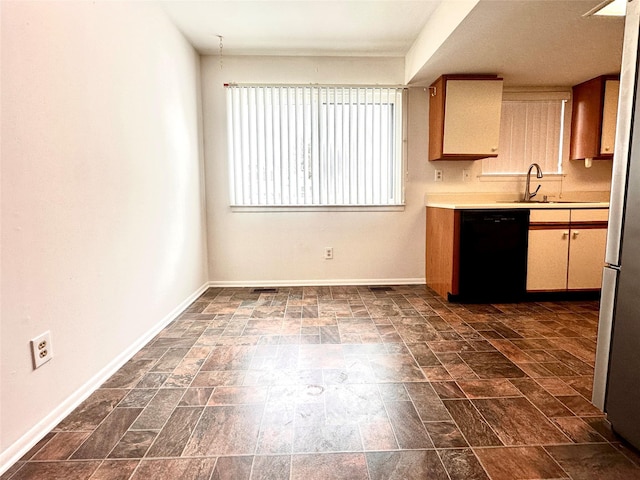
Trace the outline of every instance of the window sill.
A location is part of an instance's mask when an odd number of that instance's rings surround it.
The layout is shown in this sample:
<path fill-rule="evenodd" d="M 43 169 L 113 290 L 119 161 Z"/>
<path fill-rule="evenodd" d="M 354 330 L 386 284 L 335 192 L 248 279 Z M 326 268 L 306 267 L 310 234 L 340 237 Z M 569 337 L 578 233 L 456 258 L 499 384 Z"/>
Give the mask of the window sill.
<path fill-rule="evenodd" d="M 263 206 L 230 206 L 231 212 L 246 213 L 266 213 L 289 212 L 333 212 L 337 211 L 346 212 L 396 212 L 405 210 L 405 204 L 401 205 L 376 205 L 372 206 L 368 205 L 330 206 L 315 205 L 303 206 L 277 206 L 273 205 Z"/>

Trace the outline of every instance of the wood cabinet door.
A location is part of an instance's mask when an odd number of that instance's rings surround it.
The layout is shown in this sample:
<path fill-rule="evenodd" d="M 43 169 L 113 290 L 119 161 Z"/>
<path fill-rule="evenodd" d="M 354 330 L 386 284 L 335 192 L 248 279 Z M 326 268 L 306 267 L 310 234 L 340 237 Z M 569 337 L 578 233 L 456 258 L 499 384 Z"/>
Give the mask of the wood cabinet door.
<path fill-rule="evenodd" d="M 602 123 L 602 129 L 600 149 L 600 154 L 613 154 L 614 150 L 616 126 L 616 120 L 618 104 L 618 97 L 620 84 L 619 80 L 606 80 L 605 87 Z"/>
<path fill-rule="evenodd" d="M 527 291 L 552 291 L 565 290 L 567 286 L 567 271 L 569 252 L 569 228 L 555 229 L 533 229 L 529 231 L 528 244 Z"/>
<path fill-rule="evenodd" d="M 567 285 L 569 289 L 597 289 L 601 288 L 602 275 L 604 263 L 606 236 L 607 232 L 606 228 L 588 229 L 582 229 L 576 228 L 571 230 L 570 234 L 571 238 L 569 250 L 568 279 Z"/>
<path fill-rule="evenodd" d="M 446 86 L 443 151 L 444 155 L 453 154 L 465 155 L 476 154 L 496 155 L 498 148 L 503 81 L 499 80 L 447 80 Z"/>

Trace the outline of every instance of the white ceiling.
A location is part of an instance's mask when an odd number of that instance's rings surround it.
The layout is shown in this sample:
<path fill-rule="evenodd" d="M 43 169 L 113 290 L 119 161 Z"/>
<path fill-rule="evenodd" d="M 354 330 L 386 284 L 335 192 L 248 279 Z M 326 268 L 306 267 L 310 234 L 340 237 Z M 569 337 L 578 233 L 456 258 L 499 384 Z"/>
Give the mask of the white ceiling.
<path fill-rule="evenodd" d="M 441 1 L 455 2 L 460 0 L 225 0 L 192 1 L 169 0 L 161 2 L 172 20 L 201 54 L 219 54 L 219 35 L 223 35 L 223 55 L 382 56 L 405 56 Z M 622 18 L 581 16 L 602 0 L 481 0 L 445 41 L 413 79 L 411 83 L 428 84 L 443 73 L 496 73 L 504 77 L 506 85 L 570 86 L 601 74 L 619 72 L 624 22 Z"/>
<path fill-rule="evenodd" d="M 404 56 L 440 0 L 232 0 L 180 1 L 175 0 L 162 2 L 169 16 L 200 53 L 217 55 L 219 51 L 219 35 L 223 36 L 223 54 L 234 55 L 387 56 Z"/>

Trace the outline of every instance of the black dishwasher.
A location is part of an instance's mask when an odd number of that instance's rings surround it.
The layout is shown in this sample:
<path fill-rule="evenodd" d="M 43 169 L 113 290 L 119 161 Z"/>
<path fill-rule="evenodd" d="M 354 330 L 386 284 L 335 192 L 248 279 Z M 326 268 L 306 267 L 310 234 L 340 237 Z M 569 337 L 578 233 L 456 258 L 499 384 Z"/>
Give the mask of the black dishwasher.
<path fill-rule="evenodd" d="M 527 255 L 529 219 L 529 209 L 501 209 L 499 210 L 462 210 L 460 220 L 459 294 L 453 301 L 481 303 L 490 303 L 515 302 L 523 300 L 526 291 Z"/>

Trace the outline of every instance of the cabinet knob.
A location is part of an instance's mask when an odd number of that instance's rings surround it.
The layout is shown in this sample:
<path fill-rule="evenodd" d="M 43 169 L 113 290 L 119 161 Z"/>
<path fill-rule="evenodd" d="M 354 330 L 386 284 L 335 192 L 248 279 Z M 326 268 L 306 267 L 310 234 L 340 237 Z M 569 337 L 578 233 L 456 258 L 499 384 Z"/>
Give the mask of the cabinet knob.
<path fill-rule="evenodd" d="M 491 150 L 492 152 L 496 152 L 498 149 L 497 147 L 492 147 Z"/>
<path fill-rule="evenodd" d="M 610 147 L 609 146 L 605 146 L 604 149 L 605 152 L 609 152 L 610 151 Z"/>
<path fill-rule="evenodd" d="M 569 232 L 568 231 L 564 231 L 562 234 L 563 239 L 565 239 L 569 236 Z"/>
<path fill-rule="evenodd" d="M 574 239 L 577 238 L 580 232 L 578 231 L 573 231 L 573 237 Z"/>

